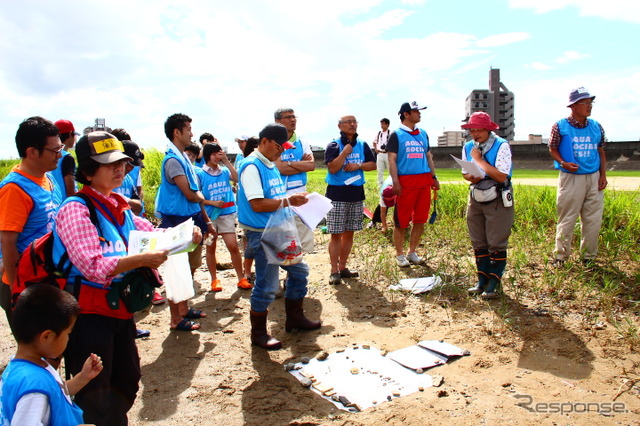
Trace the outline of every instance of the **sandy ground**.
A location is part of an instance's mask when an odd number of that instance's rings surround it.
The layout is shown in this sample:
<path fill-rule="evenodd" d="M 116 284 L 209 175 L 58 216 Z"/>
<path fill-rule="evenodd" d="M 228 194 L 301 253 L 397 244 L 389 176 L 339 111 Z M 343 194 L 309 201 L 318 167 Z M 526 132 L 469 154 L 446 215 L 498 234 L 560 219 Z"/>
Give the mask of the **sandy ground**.
<path fill-rule="evenodd" d="M 351 280 L 339 286 L 328 286 L 327 235 L 316 234 L 317 251 L 306 257 L 311 269 L 306 307 L 310 318 L 323 318 L 323 327 L 318 331 L 285 333 L 283 299 L 273 303 L 268 324 L 273 335 L 284 342 L 284 349 L 270 353 L 249 344 L 249 292 L 235 289 L 236 279 L 230 271 L 219 271 L 225 289 L 220 293 L 208 293 L 209 274 L 204 266 L 196 272 L 196 295 L 191 304 L 209 313 L 198 333 L 170 332 L 168 306 L 155 306 L 136 315 L 139 328 L 151 329 L 151 337 L 138 341 L 143 375 L 137 400 L 129 415 L 131 425 L 159 424 L 166 425 L 410 425 L 442 423 L 453 424 L 560 424 L 565 425 L 640 424 L 640 354 L 621 339 L 612 324 L 593 322 L 594 314 L 508 293 L 503 301 L 492 302 L 434 294 L 426 298 L 389 291 L 386 278 Z M 346 413 L 303 387 L 283 367 L 284 363 L 358 344 L 369 344 L 381 349 L 394 350 L 432 339 L 441 339 L 470 350 L 472 354 L 427 372 L 443 376 L 445 384 L 387 402 L 358 413 Z M 0 366 L 4 365 L 16 348 L 2 314 L 0 322 Z M 401 271 L 400 276 L 429 276 L 432 272 L 427 265 Z M 356 269 L 366 263 L 355 257 L 352 263 Z M 222 261 L 229 261 L 224 250 L 218 249 Z M 471 283 L 470 279 L 459 284 L 464 289 Z M 516 404 L 531 401 L 527 409 Z"/>

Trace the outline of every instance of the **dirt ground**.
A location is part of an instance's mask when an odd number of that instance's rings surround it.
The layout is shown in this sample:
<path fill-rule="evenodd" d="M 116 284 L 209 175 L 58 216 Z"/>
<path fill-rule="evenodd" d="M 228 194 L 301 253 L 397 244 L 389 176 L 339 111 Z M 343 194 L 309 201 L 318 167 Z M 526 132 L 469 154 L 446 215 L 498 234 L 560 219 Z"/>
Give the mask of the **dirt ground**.
<path fill-rule="evenodd" d="M 283 299 L 274 301 L 269 317 L 270 331 L 285 344 L 281 351 L 268 352 L 251 346 L 249 339 L 249 291 L 237 290 L 232 271 L 218 271 L 225 289 L 220 293 L 208 293 L 209 273 L 204 266 L 196 272 L 196 296 L 190 304 L 208 313 L 199 332 L 170 332 L 168 306 L 155 306 L 136 315 L 138 327 L 151 330 L 151 337 L 138 340 L 143 375 L 137 400 L 129 415 L 131 425 L 161 424 L 166 425 L 329 425 L 508 424 L 525 425 L 542 424 L 583 425 L 606 424 L 640 424 L 640 357 L 610 324 L 585 321 L 585 312 L 562 308 L 551 303 L 507 294 L 504 301 L 487 302 L 473 299 L 431 296 L 427 298 L 391 292 L 385 280 L 350 280 L 339 286 L 328 286 L 328 236 L 317 233 L 316 240 L 317 251 L 305 257 L 311 270 L 306 308 L 309 318 L 323 318 L 323 327 L 318 331 L 285 333 Z M 444 385 L 394 399 L 358 413 L 344 412 L 301 385 L 282 367 L 285 363 L 362 343 L 391 351 L 431 339 L 441 339 L 469 350 L 472 354 L 426 372 L 444 377 Z M 0 367 L 4 365 L 16 349 L 3 315 L 0 321 Z M 432 272 L 427 264 L 400 273 L 412 276 L 429 276 Z M 228 261 L 228 255 L 219 247 L 221 261 Z M 354 270 L 364 262 L 353 258 Z M 505 324 L 504 315 L 508 311 L 511 324 Z M 466 289 L 472 279 L 459 285 Z"/>

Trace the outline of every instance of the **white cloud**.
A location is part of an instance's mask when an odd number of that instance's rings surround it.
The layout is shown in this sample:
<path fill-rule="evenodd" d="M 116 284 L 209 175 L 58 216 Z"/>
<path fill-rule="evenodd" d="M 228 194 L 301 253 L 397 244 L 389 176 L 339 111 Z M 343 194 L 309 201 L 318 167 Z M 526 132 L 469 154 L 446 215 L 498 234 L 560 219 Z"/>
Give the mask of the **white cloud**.
<path fill-rule="evenodd" d="M 570 62 L 588 58 L 592 57 L 591 56 L 590 54 L 583 54 L 578 52 L 572 51 L 567 51 L 560 57 L 556 58 L 556 62 L 561 64 L 565 64 Z"/>
<path fill-rule="evenodd" d="M 609 0 L 604 2 L 599 0 L 509 0 L 510 7 L 515 8 L 523 8 L 532 9 L 538 13 L 545 13 L 570 7 L 578 9 L 580 16 L 594 16 L 606 19 L 640 23 L 640 2 L 627 0 Z"/>

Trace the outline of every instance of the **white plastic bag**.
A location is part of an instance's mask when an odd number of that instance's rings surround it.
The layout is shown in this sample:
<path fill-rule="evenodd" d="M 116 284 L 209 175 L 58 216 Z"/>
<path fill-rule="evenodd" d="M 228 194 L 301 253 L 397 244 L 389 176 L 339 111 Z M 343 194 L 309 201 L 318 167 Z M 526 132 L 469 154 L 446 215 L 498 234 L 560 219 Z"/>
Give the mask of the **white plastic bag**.
<path fill-rule="evenodd" d="M 159 271 L 165 284 L 167 298 L 172 302 L 177 303 L 191 299 L 195 294 L 189 262 L 189 257 L 188 253 L 180 253 L 169 256 L 159 269 Z"/>
<path fill-rule="evenodd" d="M 280 265 L 292 265 L 301 262 L 303 258 L 303 253 L 295 221 L 294 214 L 290 208 L 284 206 L 284 200 L 275 212 L 270 217 L 261 237 L 261 243 L 266 255 L 269 264 Z"/>

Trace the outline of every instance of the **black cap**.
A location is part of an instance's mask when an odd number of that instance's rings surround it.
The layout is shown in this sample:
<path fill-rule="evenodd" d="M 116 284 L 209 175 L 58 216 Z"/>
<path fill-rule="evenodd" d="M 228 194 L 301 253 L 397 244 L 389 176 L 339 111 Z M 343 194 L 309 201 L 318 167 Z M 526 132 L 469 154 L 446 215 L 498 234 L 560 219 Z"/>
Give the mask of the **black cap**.
<path fill-rule="evenodd" d="M 287 140 L 289 139 L 287 130 L 285 126 L 281 124 L 277 123 L 271 123 L 266 126 L 260 131 L 259 135 L 259 139 L 266 138 L 274 141 L 280 145 L 285 149 L 289 149 L 294 146 Z"/>
<path fill-rule="evenodd" d="M 416 101 L 412 101 L 410 102 L 406 102 L 402 104 L 400 109 L 398 113 L 398 115 L 402 117 L 405 112 L 409 112 L 413 110 L 423 110 L 427 108 L 426 106 L 422 107 L 418 106 L 417 102 Z"/>
<path fill-rule="evenodd" d="M 142 161 L 144 158 L 144 154 L 140 150 L 138 145 L 134 142 L 130 140 L 123 140 L 122 143 L 124 147 L 124 153 L 133 159 L 131 162 L 132 165 L 136 166 L 145 167 Z"/>

